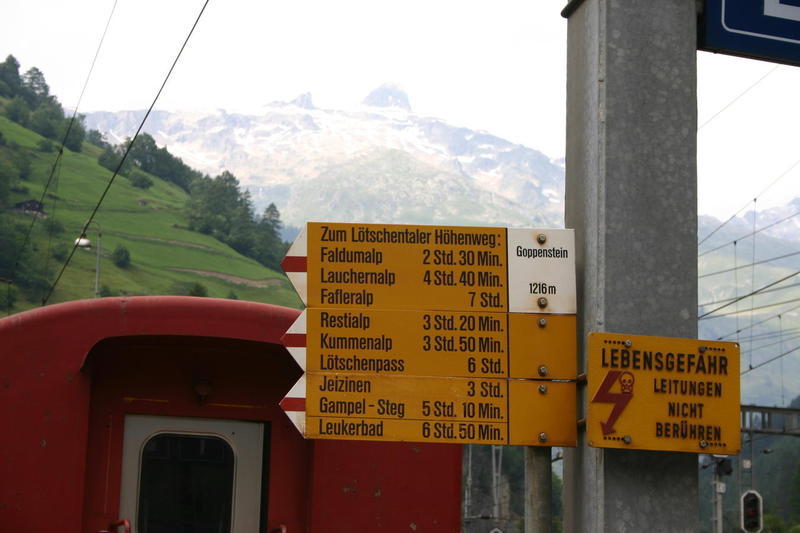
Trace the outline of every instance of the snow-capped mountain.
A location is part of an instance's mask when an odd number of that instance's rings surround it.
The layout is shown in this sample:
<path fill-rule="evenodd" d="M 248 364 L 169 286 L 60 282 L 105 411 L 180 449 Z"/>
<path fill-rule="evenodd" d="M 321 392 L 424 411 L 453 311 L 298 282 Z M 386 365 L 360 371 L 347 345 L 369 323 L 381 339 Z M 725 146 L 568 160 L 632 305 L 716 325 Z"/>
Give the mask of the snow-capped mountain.
<path fill-rule="evenodd" d="M 414 115 L 408 96 L 395 86 L 383 86 L 370 93 L 356 110 L 335 110 L 315 108 L 311 94 L 302 94 L 292 101 L 268 104 L 259 114 L 166 112 L 154 111 L 143 129 L 192 167 L 213 175 L 230 169 L 250 191 L 259 210 L 275 201 L 287 226 L 299 226 L 307 220 L 553 227 L 563 225 L 564 162 L 490 134 L 455 126 L 438 119 Z M 699 249 L 699 315 L 800 269 L 800 257 L 792 254 L 800 245 L 800 217 L 789 216 L 800 211 L 800 198 L 781 207 L 762 210 L 757 213 L 756 228 L 774 225 L 758 234 L 756 247 L 748 236 L 753 230 L 753 213 L 745 213 L 718 230 Z M 729 315 L 700 320 L 700 338 L 738 340 L 743 347 L 743 361 L 757 363 L 775 356 L 773 341 L 768 341 L 765 352 L 749 340 L 751 319 L 756 339 L 774 332 L 775 320 L 759 321 L 781 311 L 784 329 L 794 328 L 800 316 L 793 303 L 775 307 L 768 305 L 800 297 L 798 285 L 764 294 L 723 311 L 756 307 L 754 317 Z M 90 114 L 86 125 L 104 133 L 110 142 L 121 143 L 137 129 L 144 111 Z M 777 364 L 752 372 L 743 382 L 743 398 L 750 403 L 775 402 Z M 705 238 L 721 224 L 720 220 L 705 216 L 699 218 L 699 238 Z M 797 375 L 800 359 L 794 356 L 784 359 L 786 375 Z M 786 381 L 788 398 L 800 393 L 800 381 Z M 743 265 L 756 261 L 757 270 L 743 269 Z"/>
<path fill-rule="evenodd" d="M 453 126 L 439 119 L 414 115 L 407 94 L 395 86 L 385 85 L 371 92 L 358 108 L 346 111 L 315 108 L 310 94 L 304 94 L 290 102 L 276 102 L 265 106 L 261 113 L 252 115 L 230 113 L 220 110 L 210 113 L 154 111 L 143 129 L 191 166 L 211 175 L 230 170 L 250 190 L 258 210 L 275 201 L 286 224 L 297 226 L 308 220 L 532 226 L 562 226 L 563 214 L 564 176 L 563 163 L 554 162 L 540 152 L 484 132 Z M 144 111 L 88 113 L 86 126 L 103 132 L 111 143 L 120 143 L 133 134 Z"/>

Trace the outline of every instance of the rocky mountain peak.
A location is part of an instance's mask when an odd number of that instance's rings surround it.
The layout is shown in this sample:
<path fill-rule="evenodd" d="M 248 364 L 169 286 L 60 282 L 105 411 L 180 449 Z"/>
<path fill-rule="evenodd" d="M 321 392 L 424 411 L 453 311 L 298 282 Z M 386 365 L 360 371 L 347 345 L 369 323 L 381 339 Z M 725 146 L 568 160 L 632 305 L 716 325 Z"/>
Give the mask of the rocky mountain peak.
<path fill-rule="evenodd" d="M 301 94 L 289 103 L 299 107 L 310 110 L 315 109 L 312 100 L 312 96 L 310 92 L 305 93 Z"/>
<path fill-rule="evenodd" d="M 387 83 L 380 86 L 369 93 L 362 103 L 369 106 L 376 107 L 393 107 L 403 109 L 411 112 L 411 108 L 407 94 L 397 85 Z"/>

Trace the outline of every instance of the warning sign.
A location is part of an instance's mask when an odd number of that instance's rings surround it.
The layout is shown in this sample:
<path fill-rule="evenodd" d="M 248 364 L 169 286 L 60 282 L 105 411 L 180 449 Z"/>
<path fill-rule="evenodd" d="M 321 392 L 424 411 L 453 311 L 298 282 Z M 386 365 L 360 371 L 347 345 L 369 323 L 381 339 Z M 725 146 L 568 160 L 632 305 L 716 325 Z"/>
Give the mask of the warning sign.
<path fill-rule="evenodd" d="M 589 337 L 588 368 L 588 395 L 587 438 L 591 446 L 600 447 L 723 454 L 738 454 L 740 445 L 740 398 L 739 345 L 735 343 L 674 338 L 602 333 L 591 333 Z"/>

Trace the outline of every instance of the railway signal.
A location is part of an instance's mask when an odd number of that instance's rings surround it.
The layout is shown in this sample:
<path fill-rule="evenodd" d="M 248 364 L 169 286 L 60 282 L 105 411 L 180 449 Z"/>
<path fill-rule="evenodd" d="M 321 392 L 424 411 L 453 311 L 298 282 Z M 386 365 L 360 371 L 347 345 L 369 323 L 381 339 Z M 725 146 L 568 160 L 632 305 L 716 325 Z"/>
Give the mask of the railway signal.
<path fill-rule="evenodd" d="M 763 528 L 763 500 L 761 494 L 752 489 L 745 492 L 741 498 L 741 529 L 747 533 L 760 533 Z"/>

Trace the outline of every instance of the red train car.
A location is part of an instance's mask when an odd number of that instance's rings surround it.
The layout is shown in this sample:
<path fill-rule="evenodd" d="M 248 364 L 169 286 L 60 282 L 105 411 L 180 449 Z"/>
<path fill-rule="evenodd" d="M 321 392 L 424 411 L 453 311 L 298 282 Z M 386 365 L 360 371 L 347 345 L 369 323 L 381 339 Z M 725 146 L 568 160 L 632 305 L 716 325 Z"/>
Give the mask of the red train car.
<path fill-rule="evenodd" d="M 299 312 L 292 309 L 247 302 L 184 297 L 104 298 L 59 304 L 0 319 L 0 531 L 93 533 L 114 528 L 126 518 L 137 532 L 329 533 L 334 532 L 457 532 L 460 526 L 461 446 L 304 440 L 277 404 L 302 372 L 278 340 Z"/>

